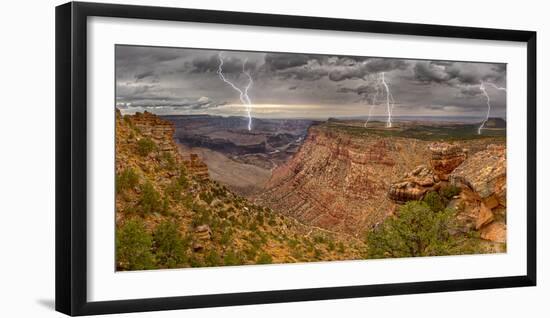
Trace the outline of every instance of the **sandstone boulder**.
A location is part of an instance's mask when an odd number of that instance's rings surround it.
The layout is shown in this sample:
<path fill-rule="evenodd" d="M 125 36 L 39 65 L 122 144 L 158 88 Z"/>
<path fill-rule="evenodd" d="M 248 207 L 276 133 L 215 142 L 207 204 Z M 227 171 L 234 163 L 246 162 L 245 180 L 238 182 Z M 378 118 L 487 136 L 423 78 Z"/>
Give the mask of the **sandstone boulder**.
<path fill-rule="evenodd" d="M 493 222 L 481 230 L 481 238 L 487 240 L 494 242 L 500 243 L 504 243 L 506 242 L 507 228 L 505 223 L 501 222 Z"/>
<path fill-rule="evenodd" d="M 204 251 L 204 245 L 203 243 L 199 241 L 195 241 L 194 243 L 193 241 L 193 251 L 198 252 L 202 251 L 203 249 Z"/>
<path fill-rule="evenodd" d="M 479 207 L 479 211 L 476 222 L 476 229 L 478 230 L 484 226 L 490 223 L 494 220 L 494 216 L 491 210 L 482 203 L 481 203 Z"/>
<path fill-rule="evenodd" d="M 194 234 L 195 238 L 201 240 L 205 241 L 206 240 L 210 240 L 212 233 L 210 228 L 208 225 L 204 224 L 205 225 L 200 225 L 195 228 L 194 230 Z"/>
<path fill-rule="evenodd" d="M 397 202 L 402 203 L 413 200 L 418 200 L 422 198 L 426 192 L 435 190 L 438 179 L 434 174 L 432 170 L 424 165 L 416 167 L 413 171 L 405 174 L 403 178 L 399 181 L 390 185 L 388 193 L 389 198 Z"/>

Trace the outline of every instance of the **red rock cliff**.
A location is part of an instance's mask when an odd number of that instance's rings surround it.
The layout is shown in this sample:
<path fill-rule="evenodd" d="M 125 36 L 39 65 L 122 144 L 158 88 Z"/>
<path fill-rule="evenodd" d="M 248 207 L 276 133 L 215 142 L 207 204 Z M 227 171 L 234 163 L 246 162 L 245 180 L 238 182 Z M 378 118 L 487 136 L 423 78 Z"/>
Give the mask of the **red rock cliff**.
<path fill-rule="evenodd" d="M 431 158 L 426 142 L 414 139 L 378 136 L 373 134 L 366 137 L 320 125 L 311 127 L 306 140 L 298 152 L 290 161 L 274 170 L 272 177 L 266 186 L 267 190 L 256 198 L 257 202 L 268 206 L 281 213 L 292 216 L 305 223 L 332 230 L 356 234 L 382 221 L 386 215 L 392 213 L 394 204 L 386 195 L 389 185 L 398 180 L 406 172 Z"/>

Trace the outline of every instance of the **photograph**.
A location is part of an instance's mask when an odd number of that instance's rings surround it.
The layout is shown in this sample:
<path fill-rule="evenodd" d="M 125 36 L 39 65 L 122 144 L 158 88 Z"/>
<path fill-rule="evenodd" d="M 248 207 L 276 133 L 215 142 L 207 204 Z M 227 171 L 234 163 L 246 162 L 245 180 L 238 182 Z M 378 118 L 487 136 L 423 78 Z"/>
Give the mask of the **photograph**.
<path fill-rule="evenodd" d="M 447 256 L 464 257 L 473 254 L 507 253 L 506 179 L 506 149 L 507 103 L 507 64 L 488 61 L 465 61 L 414 59 L 405 57 L 353 56 L 310 53 L 244 51 L 204 48 L 164 47 L 118 44 L 114 46 L 115 90 L 114 106 L 115 134 L 115 271 L 130 271 L 205 267 Z"/>

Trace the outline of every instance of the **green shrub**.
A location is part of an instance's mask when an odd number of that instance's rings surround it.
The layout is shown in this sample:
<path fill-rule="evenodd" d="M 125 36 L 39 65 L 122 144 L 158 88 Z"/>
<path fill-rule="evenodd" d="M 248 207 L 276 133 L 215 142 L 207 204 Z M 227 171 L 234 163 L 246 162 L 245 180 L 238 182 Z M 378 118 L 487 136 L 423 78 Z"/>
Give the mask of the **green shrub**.
<path fill-rule="evenodd" d="M 170 197 L 171 198 L 175 201 L 180 201 L 182 198 L 182 188 L 181 186 L 177 180 L 174 180 L 166 187 L 164 192 L 166 197 Z"/>
<path fill-rule="evenodd" d="M 261 252 L 257 260 L 257 264 L 272 264 L 273 262 L 273 260 L 271 256 L 265 252 Z"/>
<path fill-rule="evenodd" d="M 261 213 L 257 213 L 256 216 L 256 220 L 260 226 L 264 224 L 264 217 Z"/>
<path fill-rule="evenodd" d="M 147 214 L 155 212 L 164 212 L 164 205 L 160 195 L 149 181 L 148 181 L 142 185 L 141 190 L 141 196 L 138 203 L 138 208 L 143 214 Z"/>
<path fill-rule="evenodd" d="M 162 162 L 162 166 L 166 169 L 170 170 L 174 170 L 176 167 L 176 161 L 172 154 L 169 152 L 162 152 L 161 158 Z"/>
<path fill-rule="evenodd" d="M 326 243 L 326 238 L 322 235 L 315 235 L 313 238 L 314 242 L 318 244 L 321 244 Z"/>
<path fill-rule="evenodd" d="M 226 228 L 223 233 L 219 241 L 221 245 L 225 246 L 230 243 L 232 236 L 232 231 L 230 228 Z"/>
<path fill-rule="evenodd" d="M 155 259 L 153 254 L 151 251 L 153 240 L 151 236 L 147 231 L 143 222 L 138 219 L 133 219 L 128 221 L 116 230 L 116 250 L 117 268 L 121 270 L 138 270 L 151 269 L 155 267 Z"/>
<path fill-rule="evenodd" d="M 243 263 L 241 259 L 239 259 L 238 255 L 232 250 L 230 250 L 225 253 L 223 260 L 224 265 L 229 265 L 227 266 L 235 265 L 239 265 Z"/>
<path fill-rule="evenodd" d="M 212 220 L 211 213 L 209 210 L 198 205 L 194 205 L 193 207 L 194 215 L 193 213 L 193 218 L 192 220 L 193 226 L 196 226 L 204 224 L 208 224 L 212 225 L 211 222 Z"/>
<path fill-rule="evenodd" d="M 389 218 L 377 229 L 367 234 L 367 254 L 369 258 L 403 257 L 449 255 L 469 253 L 475 250 L 475 242 L 466 236 L 453 236 L 449 234 L 456 229 L 456 224 L 453 211 L 445 210 L 435 213 L 427 203 L 419 201 L 410 201 L 399 209 L 397 216 Z"/>
<path fill-rule="evenodd" d="M 180 185 L 187 187 L 189 181 L 187 168 L 183 163 L 182 165 L 180 165 L 179 170 L 178 183 L 179 181 Z"/>
<path fill-rule="evenodd" d="M 208 204 L 211 204 L 212 200 L 213 202 L 214 197 L 211 193 L 207 192 L 201 192 L 199 195 L 200 199 L 204 201 Z"/>
<path fill-rule="evenodd" d="M 133 188 L 137 185 L 139 181 L 139 177 L 135 171 L 131 168 L 127 168 L 116 175 L 115 180 L 116 190 L 117 194 L 124 190 Z"/>
<path fill-rule="evenodd" d="M 137 143 L 137 153 L 142 156 L 146 156 L 154 150 L 156 149 L 156 144 L 149 138 L 141 138 Z"/>
<path fill-rule="evenodd" d="M 205 266 L 204 263 L 201 258 L 196 255 L 193 254 L 192 257 L 189 258 L 189 263 L 191 267 L 203 267 Z"/>
<path fill-rule="evenodd" d="M 267 244 L 268 238 L 267 234 L 261 231 L 260 231 L 256 234 L 258 234 L 261 244 Z"/>
<path fill-rule="evenodd" d="M 209 253 L 206 255 L 205 260 L 205 265 L 208 266 L 217 266 L 221 265 L 221 258 L 219 254 L 215 249 L 211 249 Z"/>
<path fill-rule="evenodd" d="M 345 251 L 345 245 L 341 242 L 339 242 L 338 245 L 338 252 L 340 253 L 344 253 Z"/>
<path fill-rule="evenodd" d="M 194 205 L 193 203 L 193 199 L 192 195 L 188 193 L 182 198 L 180 202 L 182 203 L 182 205 L 191 210 L 192 210 Z"/>
<path fill-rule="evenodd" d="M 304 259 L 304 255 L 302 249 L 298 248 L 291 250 L 291 256 L 298 261 L 302 261 Z"/>
<path fill-rule="evenodd" d="M 437 212 L 442 211 L 445 207 L 445 202 L 443 198 L 438 193 L 434 191 L 430 191 L 424 196 L 423 201 L 424 202 L 428 205 L 433 212 Z"/>
<path fill-rule="evenodd" d="M 218 184 L 216 184 L 214 188 L 212 190 L 214 196 L 219 198 L 223 198 L 227 196 L 227 192 L 225 188 L 222 186 Z"/>
<path fill-rule="evenodd" d="M 251 221 L 249 224 L 249 230 L 252 232 L 257 232 L 258 230 L 258 225 L 255 221 Z"/>
<path fill-rule="evenodd" d="M 176 224 L 169 221 L 164 221 L 158 225 L 153 233 L 154 245 L 154 252 L 159 266 L 170 268 L 177 267 L 186 261 L 186 256 L 187 242 L 185 241 L 180 233 Z"/>
<path fill-rule="evenodd" d="M 250 246 L 250 247 L 244 250 L 244 254 L 245 254 L 248 260 L 254 260 L 256 257 L 258 250 L 259 249 L 255 246 Z"/>
<path fill-rule="evenodd" d="M 226 219 L 228 216 L 228 214 L 226 210 L 222 208 L 220 208 L 216 211 L 218 212 L 218 216 L 223 219 Z"/>
<path fill-rule="evenodd" d="M 129 115 L 125 115 L 124 117 L 123 115 L 123 119 L 126 124 L 128 124 L 128 126 L 133 130 L 130 133 L 132 134 L 135 129 L 136 131 L 136 128 L 134 124 L 130 118 Z"/>
<path fill-rule="evenodd" d="M 322 251 L 319 249 L 315 248 L 314 253 L 314 258 L 318 260 L 321 259 L 322 255 Z"/>
<path fill-rule="evenodd" d="M 460 194 L 461 190 L 460 188 L 454 185 L 448 185 L 440 190 L 441 195 L 449 200 L 453 198 L 455 196 L 459 194 Z"/>

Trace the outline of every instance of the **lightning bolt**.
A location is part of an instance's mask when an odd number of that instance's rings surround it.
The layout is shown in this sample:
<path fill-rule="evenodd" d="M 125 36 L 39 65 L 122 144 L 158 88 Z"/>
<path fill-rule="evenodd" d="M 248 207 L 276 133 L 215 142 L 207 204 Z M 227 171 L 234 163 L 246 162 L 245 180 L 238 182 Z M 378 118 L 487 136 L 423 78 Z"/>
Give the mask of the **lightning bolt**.
<path fill-rule="evenodd" d="M 244 90 L 244 95 L 242 99 L 241 97 L 241 102 L 244 99 L 247 106 L 246 108 L 248 119 L 248 129 L 250 132 L 251 128 L 252 121 L 251 112 L 251 101 L 248 95 L 248 90 L 252 87 L 253 83 L 253 80 L 250 74 L 250 73 L 245 70 L 247 59 L 245 59 L 243 63 L 243 74 L 248 78 L 248 82 Z"/>
<path fill-rule="evenodd" d="M 481 131 L 484 127 L 489 118 L 491 109 L 491 99 L 489 94 L 488 94 L 485 86 L 486 84 L 491 86 L 498 90 L 501 90 L 506 91 L 506 88 L 502 87 L 500 87 L 492 83 L 486 83 L 482 81 L 479 88 L 486 99 L 487 109 L 486 117 L 485 118 L 480 125 L 478 129 L 478 135 L 480 135 Z"/>
<path fill-rule="evenodd" d="M 252 87 L 253 81 L 252 77 L 251 77 L 250 73 L 245 70 L 247 59 L 244 60 L 242 69 L 242 73 L 248 78 L 248 84 L 244 87 L 244 91 L 238 87 L 233 83 L 226 78 L 223 73 L 223 66 L 224 62 L 222 52 L 218 53 L 219 64 L 217 72 L 221 80 L 222 80 L 229 85 L 236 91 L 239 93 L 239 97 L 242 104 L 246 106 L 247 115 L 248 119 L 248 129 L 250 132 L 252 124 L 251 109 L 252 104 L 250 99 L 248 95 L 248 90 Z"/>
<path fill-rule="evenodd" d="M 385 72 L 381 72 L 380 75 L 380 79 L 383 86 L 385 90 L 386 94 L 387 117 L 386 127 L 391 129 L 392 125 L 392 113 L 394 105 L 394 100 L 388 85 L 386 81 L 385 80 Z"/>
<path fill-rule="evenodd" d="M 502 87 L 500 87 L 496 85 L 493 83 L 485 83 L 493 87 L 498 90 L 506 91 L 506 88 Z"/>
<path fill-rule="evenodd" d="M 375 86 L 375 92 L 372 96 L 371 105 L 370 105 L 367 119 L 364 124 L 365 129 L 366 128 L 370 120 L 371 120 L 372 112 L 376 105 L 379 93 L 379 85 Z"/>

